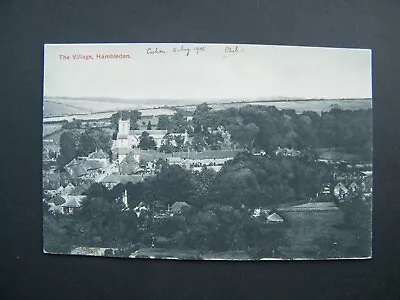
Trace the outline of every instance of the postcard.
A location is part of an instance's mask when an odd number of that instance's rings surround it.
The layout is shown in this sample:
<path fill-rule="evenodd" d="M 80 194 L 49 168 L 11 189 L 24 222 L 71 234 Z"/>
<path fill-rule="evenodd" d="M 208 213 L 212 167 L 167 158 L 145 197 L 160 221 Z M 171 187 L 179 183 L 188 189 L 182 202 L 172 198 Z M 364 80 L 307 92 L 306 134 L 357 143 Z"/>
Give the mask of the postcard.
<path fill-rule="evenodd" d="M 371 50 L 312 47 L 239 44 L 142 43 L 122 44 L 48 44 L 44 47 L 43 117 L 43 195 L 43 249 L 44 253 L 152 259 L 253 261 L 258 260 L 284 260 L 367 259 L 372 257 L 372 209 L 373 187 L 372 142 L 372 85 Z"/>

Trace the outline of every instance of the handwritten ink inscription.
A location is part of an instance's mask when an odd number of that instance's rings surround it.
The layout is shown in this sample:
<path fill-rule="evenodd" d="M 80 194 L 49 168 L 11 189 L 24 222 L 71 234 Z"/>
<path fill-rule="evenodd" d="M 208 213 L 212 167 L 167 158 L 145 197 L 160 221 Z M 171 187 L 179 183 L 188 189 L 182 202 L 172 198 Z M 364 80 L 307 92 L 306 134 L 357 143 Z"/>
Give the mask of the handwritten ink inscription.
<path fill-rule="evenodd" d="M 173 49 L 173 53 L 183 53 L 187 56 L 188 56 L 192 53 L 199 54 L 205 52 L 206 48 L 205 46 L 186 47 L 182 45 L 180 46 L 182 47 L 174 48 Z"/>
<path fill-rule="evenodd" d="M 155 48 L 148 48 L 146 53 L 149 54 L 153 54 L 151 55 L 158 54 L 164 54 L 168 53 L 164 50 L 160 49 L 157 47 Z"/>
<path fill-rule="evenodd" d="M 224 58 L 226 58 L 244 51 L 244 49 L 242 49 L 237 45 L 233 46 L 226 46 L 224 50 L 225 54 L 223 57 Z"/>
<path fill-rule="evenodd" d="M 159 47 L 151 48 L 152 47 L 147 48 L 146 53 L 146 54 L 151 55 L 164 54 L 164 55 L 169 53 L 176 54 L 176 55 L 181 54 L 185 56 L 189 56 L 191 54 L 195 54 L 197 55 L 205 52 L 206 48 L 205 46 L 198 46 L 190 47 L 182 45 L 179 47 L 174 47 L 171 49 L 163 49 Z"/>
<path fill-rule="evenodd" d="M 187 57 L 193 55 L 198 55 L 202 54 L 206 52 L 206 46 L 185 46 L 183 44 L 177 47 L 168 48 L 168 46 L 162 47 L 164 46 L 150 47 L 146 48 L 145 53 L 148 55 L 164 55 L 168 54 L 175 55 L 182 55 Z M 100 53 L 94 54 L 77 53 L 73 54 L 62 54 L 58 55 L 58 58 L 63 61 L 82 60 L 90 61 L 96 59 L 104 60 L 107 59 L 130 59 L 133 57 L 129 54 L 113 53 L 108 53 L 104 54 Z M 227 45 L 222 49 L 223 58 L 229 57 L 233 55 L 236 55 L 244 51 L 239 45 Z"/>

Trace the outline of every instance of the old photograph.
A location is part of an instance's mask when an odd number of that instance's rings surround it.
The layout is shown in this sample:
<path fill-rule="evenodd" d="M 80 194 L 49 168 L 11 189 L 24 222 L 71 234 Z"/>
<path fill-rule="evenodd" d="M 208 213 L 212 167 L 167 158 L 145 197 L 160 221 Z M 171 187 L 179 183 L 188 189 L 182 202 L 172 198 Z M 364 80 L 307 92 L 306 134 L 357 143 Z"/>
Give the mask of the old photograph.
<path fill-rule="evenodd" d="M 372 81 L 371 50 L 315 47 L 224 44 L 153 43 L 149 44 L 48 44 L 44 46 L 42 195 L 43 217 L 43 252 L 51 254 L 84 255 L 144 259 L 209 260 L 249 261 L 256 260 L 284 260 L 367 259 L 372 257 L 372 228 L 373 186 Z"/>

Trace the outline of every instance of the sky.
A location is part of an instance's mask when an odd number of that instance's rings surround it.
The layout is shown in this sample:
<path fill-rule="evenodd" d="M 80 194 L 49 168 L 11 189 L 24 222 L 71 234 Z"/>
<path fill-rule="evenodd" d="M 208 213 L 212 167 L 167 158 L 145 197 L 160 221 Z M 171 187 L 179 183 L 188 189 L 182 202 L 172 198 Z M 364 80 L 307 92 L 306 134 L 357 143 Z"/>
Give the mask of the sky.
<path fill-rule="evenodd" d="M 62 44 L 45 46 L 44 73 L 44 97 L 70 97 L 83 98 L 90 97 L 134 99 L 173 99 L 185 101 L 196 100 L 267 100 L 277 98 L 328 98 L 372 98 L 371 51 L 366 49 L 350 49 L 280 46 L 219 44 Z M 96 54 L 114 54 L 130 55 L 130 59 L 96 59 Z M 90 60 L 72 58 L 73 54 L 90 55 L 94 58 Z M 161 50 L 166 53 L 147 54 L 149 48 Z M 182 47 L 192 49 L 188 56 L 186 51 L 174 51 Z M 70 59 L 60 59 L 60 55 L 70 56 Z M 226 53 L 228 46 L 234 53 Z M 204 47 L 196 53 L 195 47 Z"/>

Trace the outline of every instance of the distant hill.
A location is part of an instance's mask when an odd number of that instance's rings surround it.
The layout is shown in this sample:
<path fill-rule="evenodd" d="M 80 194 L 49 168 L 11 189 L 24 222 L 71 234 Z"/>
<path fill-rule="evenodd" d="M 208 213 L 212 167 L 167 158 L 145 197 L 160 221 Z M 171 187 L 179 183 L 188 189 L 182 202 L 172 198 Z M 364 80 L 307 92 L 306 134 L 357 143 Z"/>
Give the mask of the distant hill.
<path fill-rule="evenodd" d="M 316 99 L 294 98 L 282 97 L 267 98 L 239 99 L 168 99 L 131 99 L 99 97 L 83 98 L 61 97 L 44 97 L 44 116 L 59 116 L 71 114 L 80 114 L 104 112 L 123 110 L 154 108 L 159 108 L 169 106 L 176 106 L 181 107 L 190 106 L 194 106 L 204 102 L 215 105 L 226 104 L 236 104 L 257 103 L 257 104 L 273 102 L 277 103 L 288 102 L 300 102 L 305 103 L 308 101 L 316 102 L 321 101 L 332 101 L 339 102 L 343 100 L 347 102 L 353 100 L 371 100 L 371 99 Z"/>
<path fill-rule="evenodd" d="M 71 114 L 77 114 L 84 113 L 88 112 L 83 109 L 78 107 L 74 107 L 59 103 L 49 102 L 45 101 L 43 105 L 44 111 L 44 116 L 66 115 Z"/>

